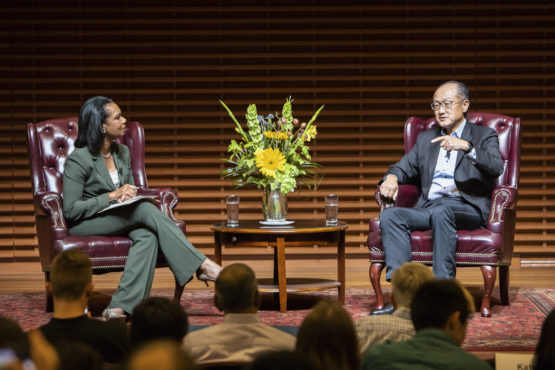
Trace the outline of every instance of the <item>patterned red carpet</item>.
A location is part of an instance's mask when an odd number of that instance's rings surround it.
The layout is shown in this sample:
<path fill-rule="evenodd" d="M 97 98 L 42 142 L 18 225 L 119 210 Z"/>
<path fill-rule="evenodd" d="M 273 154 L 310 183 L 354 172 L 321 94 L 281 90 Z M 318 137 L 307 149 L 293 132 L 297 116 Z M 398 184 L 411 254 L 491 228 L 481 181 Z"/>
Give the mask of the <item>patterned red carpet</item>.
<path fill-rule="evenodd" d="M 476 351 L 521 350 L 532 350 L 536 345 L 544 318 L 548 312 L 555 308 L 555 288 L 510 288 L 511 306 L 494 305 L 492 318 L 482 318 L 477 312 L 470 322 L 464 348 Z M 336 290 L 329 290 L 307 294 L 289 294 L 288 299 L 288 313 L 281 313 L 277 310 L 278 306 L 272 294 L 264 294 L 259 317 L 266 324 L 277 326 L 298 326 L 315 302 L 323 298 L 337 299 Z M 44 311 L 44 294 L 39 293 L 0 294 L 0 314 L 14 319 L 26 330 L 39 326 L 47 322 L 52 315 Z M 211 290 L 189 290 L 184 292 L 182 302 L 188 314 L 191 325 L 211 325 L 221 322 L 223 316 L 213 305 L 213 294 Z M 354 319 L 365 316 L 375 304 L 375 298 L 371 289 L 359 288 L 349 288 L 347 292 L 345 306 Z M 90 307 L 93 312 L 99 312 L 107 302 L 107 296 L 98 295 Z M 172 297 L 170 291 L 155 290 L 152 295 Z M 390 293 L 384 289 L 386 296 Z M 498 297 L 498 291 L 493 294 Z"/>

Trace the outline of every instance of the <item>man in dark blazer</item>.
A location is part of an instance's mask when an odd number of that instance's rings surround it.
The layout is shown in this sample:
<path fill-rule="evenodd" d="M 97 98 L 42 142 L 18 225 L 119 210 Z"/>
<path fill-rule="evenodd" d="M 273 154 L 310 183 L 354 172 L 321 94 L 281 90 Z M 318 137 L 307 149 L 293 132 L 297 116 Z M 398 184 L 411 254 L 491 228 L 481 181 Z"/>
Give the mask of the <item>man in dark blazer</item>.
<path fill-rule="evenodd" d="M 448 81 L 439 86 L 436 90 L 431 104 L 438 126 L 423 132 L 418 136 L 415 146 L 398 162 L 390 167 L 380 184 L 380 191 L 385 197 L 396 199 L 399 184 L 418 182 L 421 187 L 421 194 L 414 208 L 391 207 L 384 210 L 380 215 L 381 232 L 386 264 L 386 279 L 391 280 L 393 271 L 411 259 L 410 232 L 414 230 L 432 230 L 433 240 L 433 270 L 436 278 L 455 278 L 455 257 L 458 229 L 472 230 L 484 225 L 489 215 L 490 199 L 496 178 L 502 174 L 504 165 L 499 149 L 498 137 L 496 131 L 488 127 L 476 125 L 466 120 L 465 114 L 470 104 L 468 88 L 458 81 Z"/>

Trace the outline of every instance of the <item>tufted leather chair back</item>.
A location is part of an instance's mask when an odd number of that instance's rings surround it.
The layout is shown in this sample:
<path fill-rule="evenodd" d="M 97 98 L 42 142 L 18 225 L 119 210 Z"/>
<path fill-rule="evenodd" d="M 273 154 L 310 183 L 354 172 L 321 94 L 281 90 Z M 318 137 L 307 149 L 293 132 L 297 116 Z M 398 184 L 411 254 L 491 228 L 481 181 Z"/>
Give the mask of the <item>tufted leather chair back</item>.
<path fill-rule="evenodd" d="M 63 191 L 62 186 L 64 166 L 67 158 L 74 149 L 74 143 L 77 137 L 78 128 L 77 117 L 69 117 L 28 124 L 28 133 L 31 167 L 31 178 L 34 194 L 48 192 L 56 193 L 62 195 Z M 131 151 L 132 168 L 136 185 L 144 188 L 148 188 L 144 163 L 144 130 L 138 122 L 128 122 L 126 135 L 116 141 L 120 143 L 127 145 Z"/>
<path fill-rule="evenodd" d="M 517 188 L 519 183 L 520 133 L 520 119 L 493 113 L 471 112 L 467 112 L 467 119 L 475 124 L 487 126 L 497 131 L 499 139 L 499 144 L 501 155 L 504 161 L 504 173 L 497 179 L 496 186 L 505 185 L 512 187 Z M 405 153 L 408 153 L 416 143 L 416 139 L 421 131 L 437 126 L 436 118 L 431 118 L 426 120 L 416 117 L 411 117 L 406 121 L 405 128 Z"/>

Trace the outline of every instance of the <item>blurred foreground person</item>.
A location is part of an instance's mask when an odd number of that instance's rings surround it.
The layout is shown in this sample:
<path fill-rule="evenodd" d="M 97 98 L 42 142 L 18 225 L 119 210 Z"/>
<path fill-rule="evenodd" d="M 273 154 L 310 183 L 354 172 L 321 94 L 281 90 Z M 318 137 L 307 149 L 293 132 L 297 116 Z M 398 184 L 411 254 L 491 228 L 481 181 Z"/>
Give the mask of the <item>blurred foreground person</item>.
<path fill-rule="evenodd" d="M 543 324 L 539 341 L 535 351 L 534 360 L 534 370 L 551 370 L 555 369 L 555 308 L 546 318 Z"/>
<path fill-rule="evenodd" d="M 404 264 L 393 273 L 391 288 L 392 288 L 392 301 L 395 311 L 390 315 L 373 315 L 355 320 L 355 327 L 360 347 L 361 355 L 373 345 L 389 341 L 402 341 L 411 338 L 415 332 L 411 317 L 410 305 L 412 301 L 414 294 L 423 283 L 434 279 L 433 272 L 423 264 L 410 262 Z"/>
<path fill-rule="evenodd" d="M 490 365 L 484 361 L 460 348 L 465 337 L 469 317 L 474 311 L 474 305 L 470 295 L 458 282 L 452 279 L 446 280 L 434 280 L 423 283 L 414 296 L 410 307 L 411 311 L 411 317 L 416 333 L 414 337 L 403 342 L 388 342 L 372 346 L 365 354 L 361 369 L 450 369 L 471 370 L 491 369 Z"/>
<path fill-rule="evenodd" d="M 94 288 L 92 280 L 92 265 L 89 257 L 76 249 L 70 249 L 61 252 L 54 258 L 50 272 L 50 281 L 46 283 L 48 291 L 52 293 L 54 305 L 54 311 L 52 319 L 40 328 L 46 339 L 59 350 L 68 342 L 74 341 L 84 343 L 88 345 L 99 353 L 103 362 L 119 362 L 123 361 L 129 350 L 127 327 L 124 323 L 118 320 L 102 321 L 90 318 L 86 313 L 88 299 Z"/>
<path fill-rule="evenodd" d="M 256 277 L 253 270 L 245 264 L 235 263 L 223 268 L 215 283 L 215 306 L 224 313 L 223 323 L 194 331 L 186 335 L 183 348 L 193 357 L 198 364 L 206 362 L 225 361 L 250 362 L 260 353 L 270 350 L 293 350 L 295 343 L 295 337 L 276 328 L 260 323 L 257 316 L 257 312 L 260 304 L 260 297 Z"/>
<path fill-rule="evenodd" d="M 305 317 L 299 329 L 297 336 L 296 352 L 306 357 L 314 369 L 323 370 L 345 370 L 358 369 L 359 363 L 359 358 L 358 343 L 352 319 L 344 308 L 337 302 L 324 300 L 317 303 L 311 312 Z"/>

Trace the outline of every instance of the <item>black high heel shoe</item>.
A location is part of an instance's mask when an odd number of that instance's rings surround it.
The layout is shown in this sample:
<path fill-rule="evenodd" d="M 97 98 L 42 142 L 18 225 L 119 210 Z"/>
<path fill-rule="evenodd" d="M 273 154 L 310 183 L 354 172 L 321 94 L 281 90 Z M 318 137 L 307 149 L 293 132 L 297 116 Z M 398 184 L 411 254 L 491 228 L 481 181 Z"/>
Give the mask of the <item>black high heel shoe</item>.
<path fill-rule="evenodd" d="M 203 274 L 199 268 L 196 272 L 196 276 L 199 281 L 203 281 L 206 285 L 208 288 L 208 281 L 215 282 L 216 279 L 207 275 L 204 272 Z"/>

